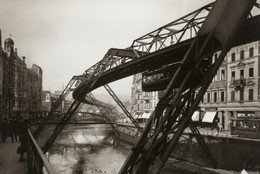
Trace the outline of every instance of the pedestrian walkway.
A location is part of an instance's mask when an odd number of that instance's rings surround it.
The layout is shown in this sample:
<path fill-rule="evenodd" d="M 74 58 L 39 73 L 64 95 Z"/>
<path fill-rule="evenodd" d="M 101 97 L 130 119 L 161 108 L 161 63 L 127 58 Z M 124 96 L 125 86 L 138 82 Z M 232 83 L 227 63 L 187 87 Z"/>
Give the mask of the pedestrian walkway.
<path fill-rule="evenodd" d="M 21 144 L 18 142 L 11 143 L 11 138 L 9 137 L 7 137 L 6 141 L 4 144 L 1 140 L 0 145 L 0 174 L 26 174 L 27 172 L 27 163 L 25 162 L 19 162 L 19 154 L 17 154 L 17 147 Z M 1 131 L 0 133 L 1 135 Z"/>

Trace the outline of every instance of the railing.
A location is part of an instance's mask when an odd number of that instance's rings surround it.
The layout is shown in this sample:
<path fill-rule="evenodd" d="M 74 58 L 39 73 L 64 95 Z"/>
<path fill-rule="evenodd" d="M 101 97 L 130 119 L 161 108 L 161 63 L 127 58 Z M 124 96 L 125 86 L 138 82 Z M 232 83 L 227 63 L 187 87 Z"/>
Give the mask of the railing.
<path fill-rule="evenodd" d="M 234 86 L 246 86 L 246 79 L 242 78 L 238 79 L 233 81 Z"/>
<path fill-rule="evenodd" d="M 28 155 L 28 174 L 41 174 L 45 173 L 50 174 L 55 174 L 57 173 L 45 156 L 43 153 L 43 152 L 39 146 L 29 130 L 28 131 Z"/>

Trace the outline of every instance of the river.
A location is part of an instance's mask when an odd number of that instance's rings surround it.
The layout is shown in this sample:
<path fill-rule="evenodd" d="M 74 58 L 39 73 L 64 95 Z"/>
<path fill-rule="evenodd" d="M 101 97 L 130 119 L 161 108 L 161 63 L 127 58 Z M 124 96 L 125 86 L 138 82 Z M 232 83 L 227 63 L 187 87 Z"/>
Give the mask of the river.
<path fill-rule="evenodd" d="M 73 126 L 68 126 L 57 139 L 47 154 L 48 159 L 59 173 L 66 174 L 91 174 L 100 173 L 116 174 L 120 169 L 127 156 L 126 151 L 122 150 L 126 146 L 118 146 L 115 149 L 115 141 L 113 137 L 113 131 L 109 125 L 96 124 L 94 125 L 89 125 L 79 126 L 71 127 Z"/>

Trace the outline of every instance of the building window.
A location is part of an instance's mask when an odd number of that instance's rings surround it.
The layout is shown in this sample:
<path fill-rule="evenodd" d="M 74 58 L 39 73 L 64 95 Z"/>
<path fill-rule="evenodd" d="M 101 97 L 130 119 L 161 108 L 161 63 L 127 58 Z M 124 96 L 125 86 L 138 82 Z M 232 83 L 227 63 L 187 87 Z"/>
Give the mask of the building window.
<path fill-rule="evenodd" d="M 235 101 L 235 91 L 231 91 L 231 101 Z"/>
<path fill-rule="evenodd" d="M 242 70 L 244 69 L 240 70 L 240 78 L 243 79 L 244 77 L 244 70 Z"/>
<path fill-rule="evenodd" d="M 240 90 L 240 101 L 243 101 L 244 99 L 244 90 Z"/>
<path fill-rule="evenodd" d="M 231 61 L 234 62 L 235 60 L 235 53 L 232 53 L 231 56 Z"/>
<path fill-rule="evenodd" d="M 234 80 L 235 78 L 235 71 L 232 71 L 231 74 L 231 79 Z"/>
<path fill-rule="evenodd" d="M 224 91 L 221 91 L 221 102 L 225 101 L 224 100 Z"/>
<path fill-rule="evenodd" d="M 207 93 L 207 101 L 209 104 L 210 100 L 210 93 Z"/>
<path fill-rule="evenodd" d="M 217 102 L 217 92 L 214 92 L 214 102 Z"/>
<path fill-rule="evenodd" d="M 244 59 L 244 50 L 241 50 L 240 53 L 240 59 Z"/>
<path fill-rule="evenodd" d="M 149 109 L 150 107 L 150 103 L 151 102 L 147 101 L 145 103 L 145 109 Z"/>
<path fill-rule="evenodd" d="M 254 75 L 254 68 L 249 68 L 249 77 L 253 77 Z"/>
<path fill-rule="evenodd" d="M 254 48 L 252 47 L 250 48 L 249 49 L 249 57 L 253 57 L 254 55 Z"/>
<path fill-rule="evenodd" d="M 253 101 L 253 96 L 254 90 L 253 89 L 249 89 L 249 101 Z"/>
<path fill-rule="evenodd" d="M 225 70 L 221 70 L 221 80 L 225 80 Z"/>

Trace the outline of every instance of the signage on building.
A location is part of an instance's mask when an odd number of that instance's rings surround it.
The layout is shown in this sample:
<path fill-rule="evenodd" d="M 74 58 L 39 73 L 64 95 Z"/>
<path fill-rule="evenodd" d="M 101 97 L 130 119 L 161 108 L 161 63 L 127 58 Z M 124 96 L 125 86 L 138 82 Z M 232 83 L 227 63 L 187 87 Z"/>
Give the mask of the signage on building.
<path fill-rule="evenodd" d="M 50 102 L 50 94 L 46 94 L 46 102 Z"/>

